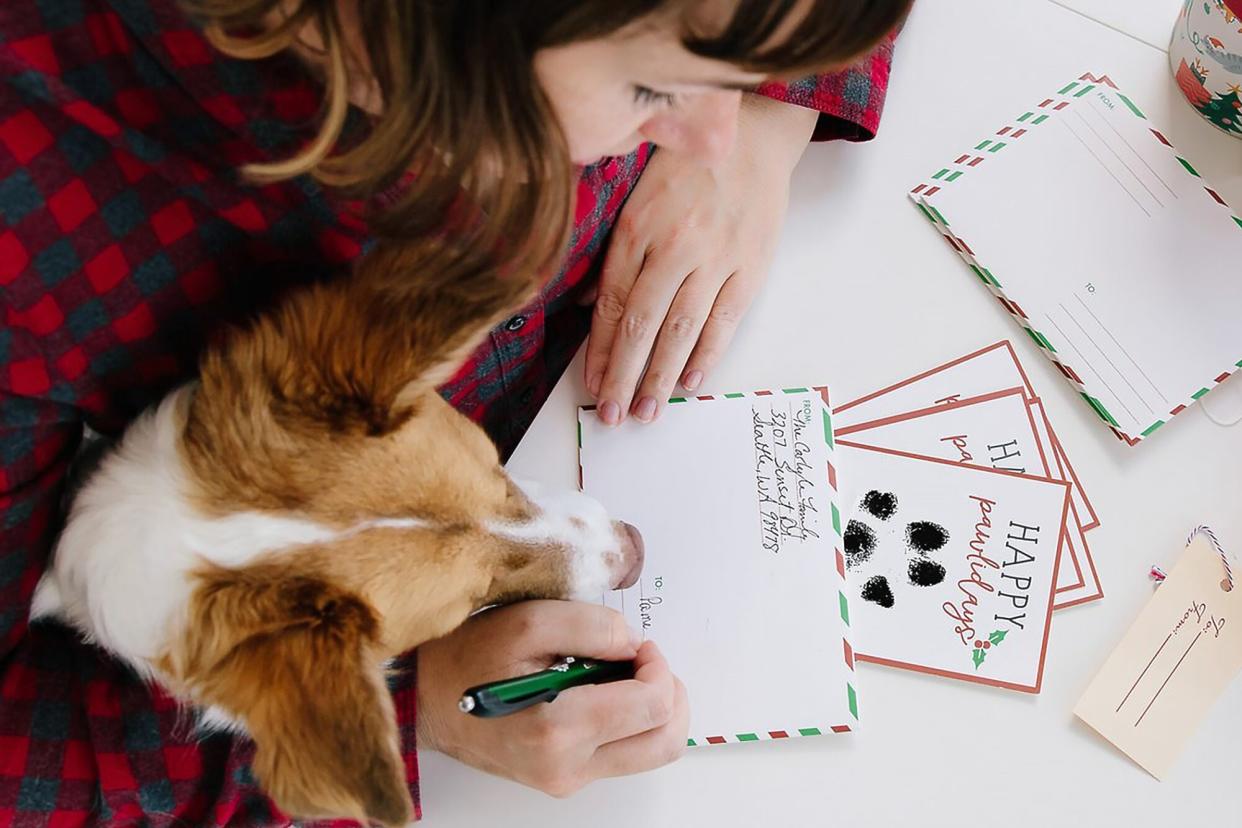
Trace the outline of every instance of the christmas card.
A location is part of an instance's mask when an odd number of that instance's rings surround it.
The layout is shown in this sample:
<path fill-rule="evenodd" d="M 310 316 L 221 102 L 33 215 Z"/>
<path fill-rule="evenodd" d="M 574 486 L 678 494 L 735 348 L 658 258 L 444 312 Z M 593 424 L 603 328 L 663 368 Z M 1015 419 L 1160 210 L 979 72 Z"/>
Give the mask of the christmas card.
<path fill-rule="evenodd" d="M 1119 438 L 1134 446 L 1242 366 L 1242 348 L 1237 341 L 1237 309 L 1242 306 L 1242 281 L 1233 277 L 1242 254 L 1242 220 L 1148 117 L 1137 101 L 1119 89 L 1108 75 L 1087 74 L 1058 88 L 946 163 L 913 190 L 910 196 L 944 238 Z"/>
<path fill-rule="evenodd" d="M 834 422 L 839 431 L 864 423 L 1010 388 L 1021 387 L 1029 403 L 1039 399 L 1010 341 L 998 342 L 895 383 L 834 408 Z M 1074 469 L 1050 425 L 1045 422 L 1057 461 L 1072 484 L 1072 503 L 1085 531 L 1099 526 L 1099 519 Z"/>
<path fill-rule="evenodd" d="M 1051 478 L 997 470 L 855 444 L 843 438 L 837 445 L 849 475 L 843 479 L 843 499 L 850 515 L 846 530 L 851 539 L 846 562 L 858 660 L 1032 693 L 1040 691 L 1054 596 L 1054 581 L 1065 536 L 1062 529 L 1069 515 L 1069 484 Z"/>
<path fill-rule="evenodd" d="M 1062 465 L 1056 459 L 1038 401 L 1027 402 L 1022 388 L 1012 388 L 838 429 L 837 436 L 857 444 L 890 449 L 977 466 L 1068 481 Z M 1056 575 L 1054 610 L 1103 597 L 1096 578 L 1089 586 L 1083 571 L 1095 572 L 1083 529 L 1072 506 L 1063 531 L 1065 547 Z M 847 556 L 857 539 L 846 529 L 845 546 Z"/>
<path fill-rule="evenodd" d="M 1067 528 L 1066 549 L 1074 569 L 1073 579 L 1061 575 L 1064 566 L 1059 568 L 1054 611 L 1091 602 L 1102 598 L 1104 594 L 1094 559 L 1087 541 L 1084 525 L 1074 493 L 1080 492 L 1081 488 L 1064 458 L 1066 454 L 1057 441 L 1040 400 L 1036 399 L 1028 402 L 1039 439 L 1044 446 L 1051 445 L 1056 449 L 1050 454 L 1054 467 L 1051 476 L 1071 483 L 1071 505 L 1072 520 Z"/>
<path fill-rule="evenodd" d="M 612 516 L 640 528 L 647 554 L 641 577 L 632 588 L 600 596 L 602 602 L 622 612 L 631 626 L 657 642 L 686 685 L 691 698 L 691 746 L 847 731 L 857 726 L 858 706 L 851 635 L 851 604 L 846 588 L 831 418 L 826 388 L 673 399 L 657 422 L 607 427 L 587 408 L 578 416 L 582 490 L 604 502 Z"/>

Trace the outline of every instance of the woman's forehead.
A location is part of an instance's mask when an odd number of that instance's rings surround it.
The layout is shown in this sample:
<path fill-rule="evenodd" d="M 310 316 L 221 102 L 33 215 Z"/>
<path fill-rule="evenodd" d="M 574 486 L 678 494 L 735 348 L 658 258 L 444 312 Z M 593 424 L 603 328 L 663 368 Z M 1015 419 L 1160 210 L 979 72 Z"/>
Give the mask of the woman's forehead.
<path fill-rule="evenodd" d="M 622 53 L 624 62 L 644 77 L 659 78 L 662 83 L 672 87 L 743 89 L 750 88 L 764 80 L 764 75 L 746 70 L 728 62 L 693 54 L 685 45 L 687 32 L 684 24 L 666 15 L 657 23 L 654 15 L 641 25 L 619 32 L 608 38 Z M 723 6 L 730 7 L 735 3 L 729 2 Z"/>
<path fill-rule="evenodd" d="M 772 0 L 693 0 L 683 4 L 679 16 L 683 35 L 708 38 L 719 36 L 739 11 L 739 6 L 760 7 L 764 13 L 775 4 Z M 772 48 L 780 45 L 796 31 L 818 0 L 794 0 L 780 21 L 769 43 L 764 44 L 764 48 Z M 752 16 L 754 11 L 746 9 Z"/>
<path fill-rule="evenodd" d="M 659 49 L 653 49 L 643 59 L 660 60 L 652 69 L 680 69 L 685 77 L 671 82 L 686 86 L 729 88 L 752 87 L 765 79 L 766 75 L 747 71 L 729 62 L 696 55 L 687 48 L 687 41 L 710 40 L 722 36 L 730 27 L 739 11 L 748 18 L 757 14 L 765 18 L 772 0 L 691 0 L 670 3 L 615 33 L 616 39 L 640 41 L 634 45 L 642 49 L 659 45 Z M 797 32 L 819 0 L 794 0 L 758 51 L 777 49 Z"/>

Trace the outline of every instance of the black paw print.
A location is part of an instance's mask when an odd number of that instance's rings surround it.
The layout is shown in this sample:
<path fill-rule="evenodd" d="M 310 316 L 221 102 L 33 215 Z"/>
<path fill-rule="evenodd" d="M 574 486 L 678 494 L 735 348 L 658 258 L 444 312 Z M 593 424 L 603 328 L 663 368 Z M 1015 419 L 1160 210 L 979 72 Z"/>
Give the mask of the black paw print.
<path fill-rule="evenodd" d="M 944 547 L 950 538 L 945 528 L 931 521 L 915 521 L 906 525 L 904 533 L 905 548 L 908 559 L 906 569 L 907 583 L 917 587 L 927 587 L 941 583 L 947 574 L 944 567 L 929 556 Z M 848 570 L 854 571 L 872 559 L 880 543 L 876 530 L 861 520 L 852 518 L 848 523 L 844 535 L 844 545 Z M 895 516 L 898 508 L 897 498 L 893 493 L 871 490 L 862 497 L 859 505 L 862 512 L 883 523 L 887 522 Z M 870 576 L 863 584 L 860 597 L 883 608 L 892 608 L 897 601 L 887 575 L 878 574 Z"/>

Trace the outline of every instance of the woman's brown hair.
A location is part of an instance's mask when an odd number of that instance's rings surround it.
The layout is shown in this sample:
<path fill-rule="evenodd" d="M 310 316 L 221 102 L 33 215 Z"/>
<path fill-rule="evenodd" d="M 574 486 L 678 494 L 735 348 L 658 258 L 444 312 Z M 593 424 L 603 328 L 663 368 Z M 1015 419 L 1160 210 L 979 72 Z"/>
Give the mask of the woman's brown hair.
<path fill-rule="evenodd" d="M 789 77 L 845 65 L 869 51 L 899 23 L 912 0 L 737 0 L 725 26 L 704 32 L 694 22 L 703 0 L 355 0 L 365 62 L 351 57 L 341 23 L 341 0 L 182 0 L 220 49 L 239 58 L 264 58 L 295 44 L 310 25 L 322 44 L 324 94 L 321 128 L 316 139 L 291 159 L 245 169 L 256 180 L 276 180 L 306 173 L 354 198 L 369 199 L 400 182 L 399 197 L 369 216 L 371 229 L 379 237 L 426 242 L 426 265 L 449 284 L 488 275 L 501 266 L 527 286 L 556 263 L 572 225 L 573 170 L 564 140 L 534 75 L 533 57 L 541 49 L 607 36 L 655 15 L 667 15 L 681 26 L 683 45 L 693 54 L 734 64 L 747 71 Z M 375 88 L 383 108 L 363 136 L 342 140 L 350 88 Z"/>

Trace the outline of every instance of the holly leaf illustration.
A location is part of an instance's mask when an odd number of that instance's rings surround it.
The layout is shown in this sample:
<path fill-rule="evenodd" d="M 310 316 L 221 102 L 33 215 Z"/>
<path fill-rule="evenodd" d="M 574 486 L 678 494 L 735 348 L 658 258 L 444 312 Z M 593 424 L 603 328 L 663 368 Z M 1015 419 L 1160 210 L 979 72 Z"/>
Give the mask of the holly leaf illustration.
<path fill-rule="evenodd" d="M 974 649 L 973 652 L 972 658 L 976 671 L 979 667 L 982 664 L 986 657 L 986 651 L 982 649 Z"/>
<path fill-rule="evenodd" d="M 1008 633 L 1007 631 L 997 630 L 989 634 L 988 639 L 994 646 L 1000 643 L 1004 640 Z"/>

